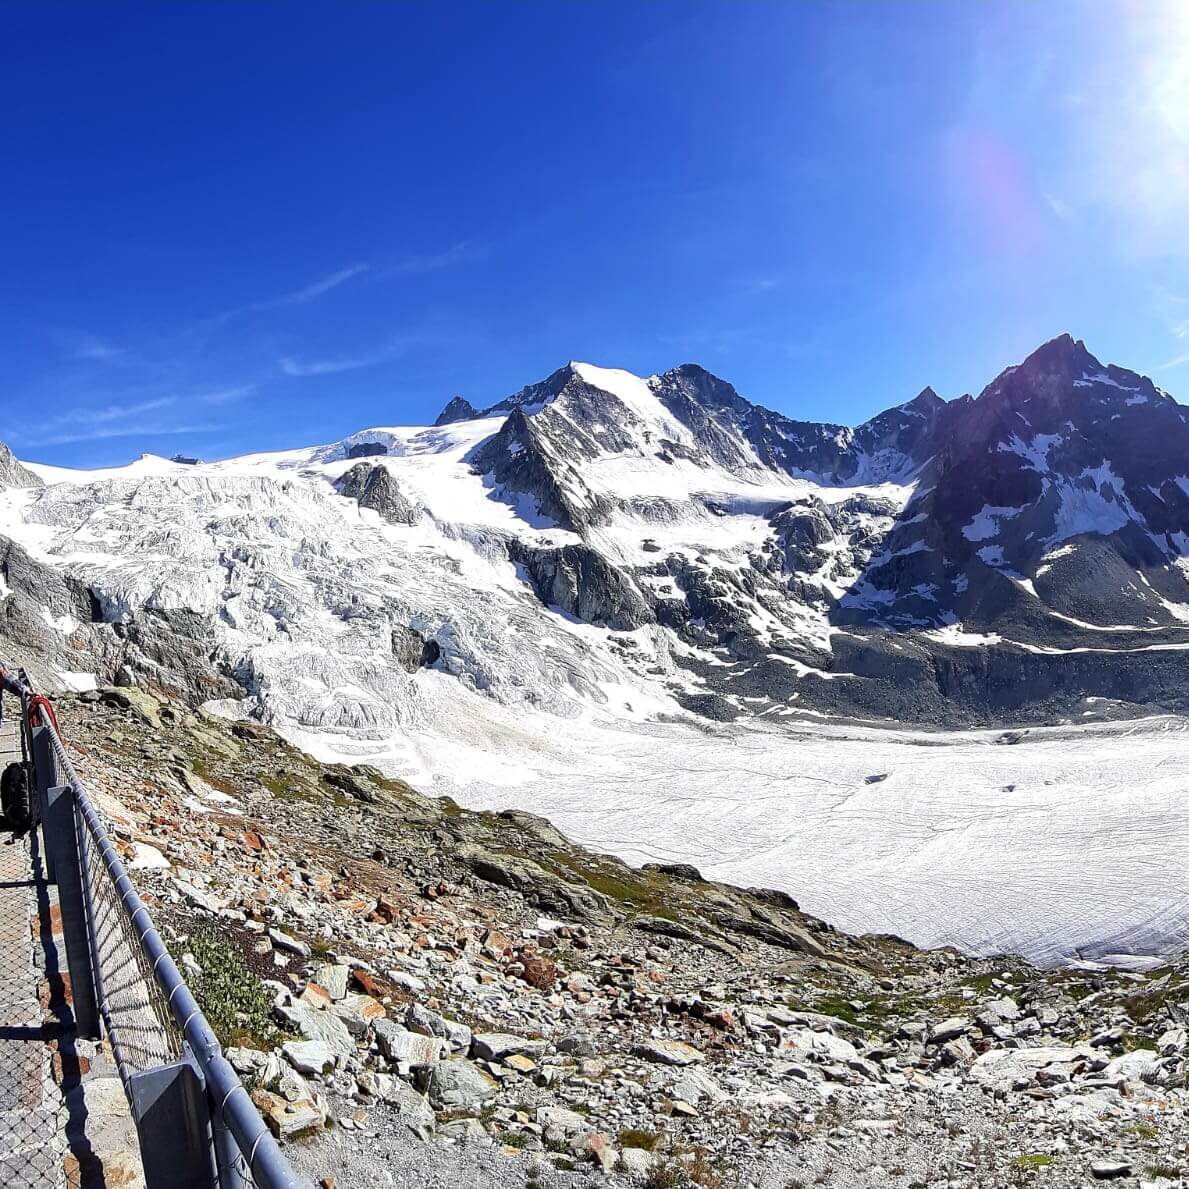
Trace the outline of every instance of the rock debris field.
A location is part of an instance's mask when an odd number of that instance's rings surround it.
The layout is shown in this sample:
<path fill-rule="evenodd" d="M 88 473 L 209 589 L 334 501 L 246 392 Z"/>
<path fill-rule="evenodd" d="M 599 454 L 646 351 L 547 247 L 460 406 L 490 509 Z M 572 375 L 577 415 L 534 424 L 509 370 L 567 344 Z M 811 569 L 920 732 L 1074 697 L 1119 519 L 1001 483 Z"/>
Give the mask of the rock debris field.
<path fill-rule="evenodd" d="M 235 1063 L 296 1167 L 321 1186 L 614 1185 L 732 1187 L 1084 1186 L 1101 1182 L 1171 1188 L 1189 1173 L 1186 1066 L 1189 1049 L 1189 964 L 1180 960 L 1142 971 L 1041 969 L 1020 958 L 971 959 L 949 949 L 923 951 L 888 935 L 850 936 L 807 914 L 784 892 L 732 888 L 683 863 L 635 867 L 574 845 L 545 820 L 519 812 L 470 812 L 368 769 L 319 764 L 258 723 L 230 723 L 131 688 L 60 698 L 64 735 L 135 877 Z"/>

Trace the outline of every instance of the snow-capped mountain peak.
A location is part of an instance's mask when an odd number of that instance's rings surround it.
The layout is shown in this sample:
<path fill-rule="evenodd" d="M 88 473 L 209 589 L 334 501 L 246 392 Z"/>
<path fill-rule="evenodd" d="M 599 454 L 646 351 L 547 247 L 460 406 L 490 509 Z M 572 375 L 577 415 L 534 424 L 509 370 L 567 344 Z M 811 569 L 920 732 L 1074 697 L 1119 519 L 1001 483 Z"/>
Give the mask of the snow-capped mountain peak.
<path fill-rule="evenodd" d="M 670 714 L 781 720 L 813 713 L 968 721 L 1069 707 L 1085 696 L 1166 705 L 1182 697 L 1189 646 L 1189 430 L 1183 409 L 1141 375 L 1097 361 L 1080 341 L 1061 335 L 971 397 L 945 402 L 930 387 L 854 428 L 795 420 L 751 402 L 726 381 L 691 363 L 648 377 L 577 361 L 485 409 L 455 396 L 432 427 L 371 427 L 328 445 L 208 463 L 150 458 L 95 473 L 23 464 L 0 452 L 0 524 L 5 535 L 0 627 L 15 656 L 31 650 L 60 681 L 137 679 L 204 696 L 241 697 L 242 708 L 302 731 L 335 729 L 368 751 L 452 712 L 460 696 L 477 722 L 493 706 L 565 717 Z"/>

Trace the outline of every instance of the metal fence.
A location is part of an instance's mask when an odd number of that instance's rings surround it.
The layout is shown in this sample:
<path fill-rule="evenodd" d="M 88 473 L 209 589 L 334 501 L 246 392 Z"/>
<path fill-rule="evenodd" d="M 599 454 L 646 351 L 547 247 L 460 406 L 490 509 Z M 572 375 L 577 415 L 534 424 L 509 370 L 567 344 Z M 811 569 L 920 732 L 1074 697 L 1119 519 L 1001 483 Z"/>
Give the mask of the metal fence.
<path fill-rule="evenodd" d="M 94 805 L 75 772 L 61 740 L 50 703 L 34 693 L 22 696 L 22 726 L 33 769 L 49 880 L 57 883 L 76 1027 L 81 1037 L 108 1038 L 136 1125 L 148 1189 L 304 1189 L 226 1058 L 131 882 Z"/>
<path fill-rule="evenodd" d="M 52 941 L 48 933 L 48 893 L 37 834 L 0 836 L 0 1003 L 0 1184 L 7 1189 L 27 1189 L 61 1185 L 67 1121 L 65 1104 L 51 1073 L 51 1055 L 46 1046 L 47 1035 L 39 993 L 59 974 L 51 961 Z M 23 760 L 19 717 L 0 723 L 0 769 Z"/>

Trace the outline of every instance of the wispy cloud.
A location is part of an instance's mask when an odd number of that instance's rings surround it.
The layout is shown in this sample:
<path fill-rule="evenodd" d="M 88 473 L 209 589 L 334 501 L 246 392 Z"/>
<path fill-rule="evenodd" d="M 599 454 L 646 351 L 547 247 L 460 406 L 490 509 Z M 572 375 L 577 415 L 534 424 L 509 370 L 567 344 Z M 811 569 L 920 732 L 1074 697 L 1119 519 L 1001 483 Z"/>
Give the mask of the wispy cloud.
<path fill-rule="evenodd" d="M 125 348 L 117 345 L 105 337 L 90 332 L 52 326 L 46 328 L 48 332 L 59 344 L 65 355 L 74 361 L 86 363 L 119 364 L 129 364 L 135 362 L 134 356 Z"/>
<path fill-rule="evenodd" d="M 163 396 L 127 404 L 110 404 L 97 408 L 73 409 L 44 420 L 42 424 L 47 427 L 67 425 L 88 425 L 99 426 L 136 417 L 168 407 L 175 403 L 176 398 L 172 396 Z"/>
<path fill-rule="evenodd" d="M 127 357 L 127 351 L 95 336 L 87 335 L 80 338 L 73 352 L 76 359 L 94 362 L 113 362 L 122 360 Z"/>
<path fill-rule="evenodd" d="M 741 283 L 741 289 L 744 295 L 753 296 L 772 291 L 780 286 L 781 282 L 779 278 L 772 276 L 758 276 L 744 279 Z"/>
<path fill-rule="evenodd" d="M 339 270 L 332 274 L 303 287 L 271 300 L 257 303 L 254 308 L 267 309 L 284 306 L 304 304 L 338 287 L 351 279 L 368 271 L 370 267 L 365 261 Z"/>
<path fill-rule="evenodd" d="M 257 387 L 255 383 L 247 383 L 220 389 L 217 389 L 200 393 L 192 398 L 195 402 L 210 406 L 216 406 L 228 404 L 247 398 L 255 394 Z"/>
<path fill-rule="evenodd" d="M 1160 366 L 1158 370 L 1162 371 L 1171 370 L 1181 367 L 1189 363 L 1189 352 L 1185 352 L 1178 355 Z"/>
<path fill-rule="evenodd" d="M 304 360 L 289 356 L 281 357 L 278 361 L 279 368 L 286 375 L 294 377 L 304 377 L 325 375 L 351 371 L 374 366 L 397 357 L 413 347 L 425 341 L 420 335 L 410 335 L 394 339 L 376 349 L 361 353 Z"/>
<path fill-rule="evenodd" d="M 29 431 L 16 430 L 11 434 L 14 441 L 33 446 L 54 446 L 140 436 L 171 436 L 214 432 L 224 427 L 208 423 L 171 423 L 150 416 L 180 406 L 219 407 L 250 396 L 257 390 L 255 384 L 248 383 L 239 385 L 184 394 L 163 394 L 145 399 L 121 402 L 117 401 L 91 408 L 74 408 L 44 419 Z"/>
<path fill-rule="evenodd" d="M 274 297 L 251 302 L 225 310 L 208 320 L 208 324 L 222 324 L 237 317 L 306 304 L 335 289 L 356 277 L 371 270 L 368 262 L 361 262 L 346 267 L 299 288 Z"/>
<path fill-rule="evenodd" d="M 1063 222 L 1070 223 L 1075 223 L 1078 217 L 1075 209 L 1071 204 L 1054 194 L 1042 190 L 1042 197 L 1054 215 Z"/>
<path fill-rule="evenodd" d="M 14 440 L 33 446 L 54 446 L 132 437 L 153 437 L 191 435 L 219 432 L 223 427 L 216 424 L 159 424 L 147 425 L 140 424 L 133 426 L 95 426 L 54 434 L 26 436 L 13 434 Z"/>
<path fill-rule="evenodd" d="M 428 255 L 412 256 L 384 271 L 392 275 L 411 275 L 428 273 L 447 268 L 472 258 L 478 254 L 476 246 L 470 241 L 464 240 L 456 243 L 440 253 Z"/>

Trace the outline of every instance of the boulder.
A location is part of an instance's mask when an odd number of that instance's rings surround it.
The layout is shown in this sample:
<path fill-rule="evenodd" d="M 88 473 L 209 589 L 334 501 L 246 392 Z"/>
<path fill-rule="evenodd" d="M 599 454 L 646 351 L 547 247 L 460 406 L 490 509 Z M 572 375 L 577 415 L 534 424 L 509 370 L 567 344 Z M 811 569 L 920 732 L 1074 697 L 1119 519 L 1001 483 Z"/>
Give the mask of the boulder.
<path fill-rule="evenodd" d="M 377 1020 L 385 1018 L 386 1012 L 382 1004 L 369 995 L 352 993 L 332 1004 L 330 1009 L 343 1023 L 352 1036 L 358 1039 L 366 1038 Z"/>
<path fill-rule="evenodd" d="M 821 1032 L 805 1028 L 794 1028 L 786 1031 L 782 1038 L 780 1047 L 782 1051 L 803 1058 L 811 1058 L 825 1062 L 845 1063 L 858 1058 L 858 1051 L 850 1042 L 829 1032 Z"/>
<path fill-rule="evenodd" d="M 411 1031 L 425 1036 L 436 1037 L 445 1041 L 449 1051 L 466 1053 L 470 1050 L 472 1039 L 471 1029 L 467 1026 L 447 1019 L 423 1005 L 414 1003 L 409 1006 L 405 1016 L 405 1026 Z"/>
<path fill-rule="evenodd" d="M 332 1070 L 336 1063 L 336 1056 L 324 1040 L 288 1041 L 282 1047 L 282 1055 L 299 1073 L 309 1076 L 320 1076 Z"/>
<path fill-rule="evenodd" d="M 513 1054 L 535 1057 L 543 1053 L 546 1047 L 546 1042 L 542 1040 L 532 1040 L 509 1034 L 497 1033 L 477 1033 L 473 1036 L 470 1053 L 473 1058 L 491 1061 L 501 1061 Z"/>
<path fill-rule="evenodd" d="M 494 1097 L 498 1089 L 496 1081 L 466 1058 L 456 1058 L 431 1065 L 425 1078 L 425 1083 L 430 1103 L 438 1110 L 472 1112 Z"/>
<path fill-rule="evenodd" d="M 252 1100 L 260 1111 L 266 1124 L 278 1139 L 288 1139 L 295 1135 L 324 1126 L 326 1119 L 325 1113 L 320 1106 L 311 1099 L 290 1102 L 275 1094 L 259 1089 L 252 1096 Z"/>
<path fill-rule="evenodd" d="M 650 1039 L 635 1046 L 633 1052 L 647 1061 L 673 1066 L 684 1067 L 703 1061 L 705 1056 L 697 1049 L 682 1041 L 662 1039 Z"/>
<path fill-rule="evenodd" d="M 331 999 L 335 1001 L 341 1000 L 346 996 L 350 968 L 344 964 L 320 964 L 317 969 L 313 980 L 327 991 Z"/>
<path fill-rule="evenodd" d="M 385 1058 L 403 1070 L 434 1065 L 444 1057 L 445 1042 L 439 1038 L 428 1037 L 412 1032 L 390 1020 L 376 1020 L 373 1027 L 378 1045 Z"/>

